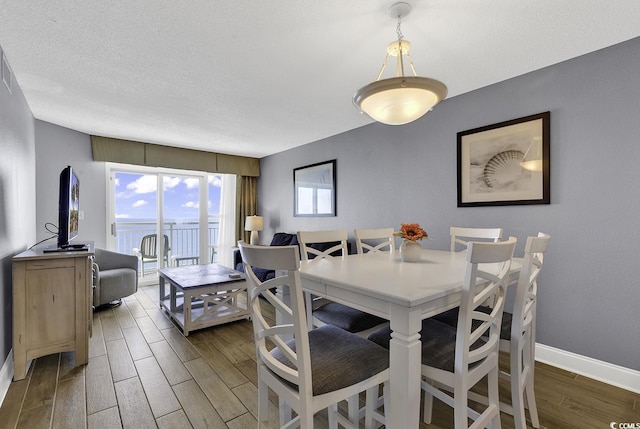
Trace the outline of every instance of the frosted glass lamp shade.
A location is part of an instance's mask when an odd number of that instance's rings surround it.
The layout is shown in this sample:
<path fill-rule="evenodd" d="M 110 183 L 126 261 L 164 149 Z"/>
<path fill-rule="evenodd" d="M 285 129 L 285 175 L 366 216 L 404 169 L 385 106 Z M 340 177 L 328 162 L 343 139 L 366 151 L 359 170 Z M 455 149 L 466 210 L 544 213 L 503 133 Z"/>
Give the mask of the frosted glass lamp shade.
<path fill-rule="evenodd" d="M 258 231 L 263 231 L 264 227 L 263 217 L 253 215 L 255 216 L 247 216 L 245 222 L 245 231 L 251 231 L 250 242 L 251 245 L 255 245 L 259 244 Z"/>
<path fill-rule="evenodd" d="M 447 96 L 447 87 L 442 83 L 433 79 L 414 76 L 404 76 L 380 80 L 367 85 L 356 92 L 353 98 L 353 102 L 357 107 L 376 121 L 390 125 L 402 125 L 416 120 L 424 115 L 434 106 Z"/>

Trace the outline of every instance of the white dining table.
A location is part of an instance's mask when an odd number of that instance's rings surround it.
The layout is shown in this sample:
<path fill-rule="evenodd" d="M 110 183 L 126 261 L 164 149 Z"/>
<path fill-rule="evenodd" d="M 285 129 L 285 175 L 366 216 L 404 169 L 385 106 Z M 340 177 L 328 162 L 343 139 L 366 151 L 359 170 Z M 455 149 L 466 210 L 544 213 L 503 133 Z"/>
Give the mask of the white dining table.
<path fill-rule="evenodd" d="M 421 347 L 419 332 L 422 320 L 452 308 L 459 306 L 466 269 L 466 251 L 456 252 L 422 249 L 421 259 L 417 262 L 402 262 L 398 251 L 352 255 L 301 262 L 300 273 L 303 289 L 308 292 L 390 320 L 392 332 L 390 346 L 390 410 L 385 412 L 387 420 L 386 428 L 405 429 L 418 428 L 420 411 Z M 522 263 L 515 258 L 511 268 L 511 276 L 517 276 Z"/>

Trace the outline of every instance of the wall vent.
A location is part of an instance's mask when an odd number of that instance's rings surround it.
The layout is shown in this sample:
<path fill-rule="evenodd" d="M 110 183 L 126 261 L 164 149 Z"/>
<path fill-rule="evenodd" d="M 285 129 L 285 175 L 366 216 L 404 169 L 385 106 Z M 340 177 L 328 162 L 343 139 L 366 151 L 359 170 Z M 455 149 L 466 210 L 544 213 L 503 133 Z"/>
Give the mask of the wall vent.
<path fill-rule="evenodd" d="M 7 60 L 4 51 L 0 51 L 0 74 L 4 83 L 10 94 L 11 92 L 12 72 L 10 68 Z"/>

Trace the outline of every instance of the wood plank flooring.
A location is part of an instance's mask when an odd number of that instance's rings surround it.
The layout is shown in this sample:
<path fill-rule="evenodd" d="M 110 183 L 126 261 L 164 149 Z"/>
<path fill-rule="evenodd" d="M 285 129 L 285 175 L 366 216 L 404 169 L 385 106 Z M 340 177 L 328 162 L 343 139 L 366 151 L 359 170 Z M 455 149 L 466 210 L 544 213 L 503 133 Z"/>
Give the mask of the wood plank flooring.
<path fill-rule="evenodd" d="M 252 340 L 252 327 L 250 321 L 241 321 L 194 332 L 186 339 L 158 307 L 158 285 L 143 287 L 134 295 L 125 299 L 120 307 L 95 313 L 93 336 L 90 341 L 88 366 L 74 367 L 74 353 L 62 353 L 39 358 L 33 362 L 25 379 L 12 383 L 0 409 L 0 428 L 37 429 L 52 428 L 107 429 L 111 428 L 170 429 L 205 428 L 240 429 L 257 427 L 257 397 L 255 352 Z M 640 395 L 546 365 L 537 363 L 535 385 L 541 428 L 609 428 L 611 422 L 640 422 Z M 421 428 L 451 429 L 453 422 L 452 410 L 435 400 L 434 421 L 430 426 L 421 423 Z M 272 395 L 271 418 L 265 428 L 276 428 L 278 424 L 277 396 Z M 326 417 L 319 413 L 316 419 L 316 428 L 327 428 Z M 503 413 L 502 422 L 504 428 L 513 428 L 513 418 Z M 501 383 L 501 395 L 508 398 L 508 386 Z"/>

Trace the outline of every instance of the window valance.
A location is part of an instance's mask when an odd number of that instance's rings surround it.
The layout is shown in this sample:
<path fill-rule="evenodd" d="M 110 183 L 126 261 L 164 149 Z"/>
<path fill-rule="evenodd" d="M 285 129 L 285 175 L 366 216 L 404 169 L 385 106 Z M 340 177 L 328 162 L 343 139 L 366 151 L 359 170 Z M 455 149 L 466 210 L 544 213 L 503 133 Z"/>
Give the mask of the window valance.
<path fill-rule="evenodd" d="M 260 166 L 259 159 L 255 158 L 239 156 L 153 144 L 91 135 L 91 141 L 94 161 L 99 161 L 123 163 L 156 167 L 160 167 L 216 173 L 235 174 L 240 176 L 259 177 L 260 173 Z"/>

